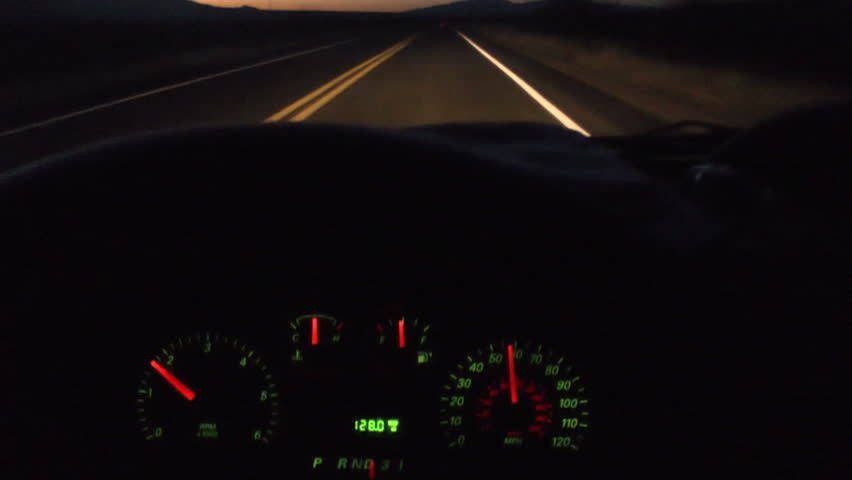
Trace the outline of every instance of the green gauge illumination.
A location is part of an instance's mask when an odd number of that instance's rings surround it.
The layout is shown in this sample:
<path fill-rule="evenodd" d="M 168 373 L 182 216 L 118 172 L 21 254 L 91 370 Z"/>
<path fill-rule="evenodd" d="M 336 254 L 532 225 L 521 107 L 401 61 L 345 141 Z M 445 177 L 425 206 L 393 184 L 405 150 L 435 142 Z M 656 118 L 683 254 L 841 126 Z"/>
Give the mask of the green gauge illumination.
<path fill-rule="evenodd" d="M 442 388 L 440 399 L 441 424 L 448 446 L 452 448 L 544 448 L 577 451 L 589 427 L 589 401 L 581 378 L 564 357 L 538 345 L 513 342 L 491 344 L 468 355 L 451 372 Z"/>
<path fill-rule="evenodd" d="M 397 418 L 386 418 L 379 417 L 375 418 L 360 418 L 354 420 L 354 432 L 361 433 L 380 434 L 388 436 L 395 436 L 400 430 L 400 420 Z"/>
<path fill-rule="evenodd" d="M 255 350 L 236 339 L 218 334 L 198 334 L 177 338 L 163 347 L 149 360 L 137 390 L 136 408 L 140 430 L 146 440 L 165 443 L 246 444 L 268 444 L 278 424 L 279 393 L 270 370 Z"/>

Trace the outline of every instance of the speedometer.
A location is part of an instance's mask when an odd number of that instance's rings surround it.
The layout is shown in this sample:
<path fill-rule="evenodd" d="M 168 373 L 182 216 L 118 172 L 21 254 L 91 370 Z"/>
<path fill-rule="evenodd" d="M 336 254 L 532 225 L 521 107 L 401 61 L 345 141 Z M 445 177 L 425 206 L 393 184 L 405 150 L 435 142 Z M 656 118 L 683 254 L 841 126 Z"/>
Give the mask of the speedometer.
<path fill-rule="evenodd" d="M 449 448 L 548 448 L 556 450 L 578 450 L 589 426 L 588 398 L 580 377 L 565 357 L 538 344 L 516 342 L 507 343 L 492 343 L 470 354 L 450 372 L 442 389 L 440 399 L 441 425 Z"/>

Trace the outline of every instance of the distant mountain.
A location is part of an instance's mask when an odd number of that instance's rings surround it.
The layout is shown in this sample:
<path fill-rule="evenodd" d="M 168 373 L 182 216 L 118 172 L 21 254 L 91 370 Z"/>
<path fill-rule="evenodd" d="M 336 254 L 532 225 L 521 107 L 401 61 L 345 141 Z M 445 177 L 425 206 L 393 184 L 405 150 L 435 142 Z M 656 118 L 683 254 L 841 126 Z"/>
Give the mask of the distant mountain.
<path fill-rule="evenodd" d="M 4 4 L 0 8 L 0 24 L 25 24 L 29 25 L 47 22 L 79 22 L 144 23 L 186 23 L 197 22 L 311 19 L 329 18 L 337 20 L 346 19 L 361 20 L 389 14 L 370 12 L 294 11 L 266 11 L 247 6 L 232 8 L 217 7 L 186 0 L 4 0 Z"/>
<path fill-rule="evenodd" d="M 464 0 L 448 4 L 412 10 L 404 13 L 417 16 L 454 18 L 463 17 L 474 17 L 497 16 L 519 15 L 533 12 L 546 2 L 542 1 L 521 3 L 515 3 L 505 0 Z"/>
<path fill-rule="evenodd" d="M 82 21 L 89 20 L 99 20 L 125 22 L 170 21 L 195 21 L 245 17 L 257 17 L 265 14 L 265 12 L 250 8 L 242 8 L 228 9 L 199 4 L 189 0 L 18 0 L 8 2 L 2 7 L 4 20 L 11 22 L 35 22 L 57 20 Z"/>

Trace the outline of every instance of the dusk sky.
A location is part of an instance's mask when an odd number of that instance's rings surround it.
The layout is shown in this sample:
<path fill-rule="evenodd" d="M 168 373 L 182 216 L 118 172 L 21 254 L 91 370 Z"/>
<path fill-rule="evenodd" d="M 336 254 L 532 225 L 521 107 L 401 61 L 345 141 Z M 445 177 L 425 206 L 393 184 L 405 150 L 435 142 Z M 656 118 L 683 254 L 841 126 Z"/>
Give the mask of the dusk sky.
<path fill-rule="evenodd" d="M 380 11 L 402 11 L 452 2 L 458 0 L 196 0 L 197 2 L 220 6 L 235 7 L 246 5 L 258 8 L 270 8 L 292 10 Z M 641 4 L 646 5 L 671 3 L 671 0 L 612 0 L 612 3 Z"/>
<path fill-rule="evenodd" d="M 324 10 L 347 11 L 401 11 L 445 3 L 449 3 L 455 0 L 271 0 L 271 8 L 290 10 Z M 261 8 L 269 8 L 270 0 L 194 0 L 200 3 L 204 3 L 218 6 L 235 7 L 246 5 Z"/>

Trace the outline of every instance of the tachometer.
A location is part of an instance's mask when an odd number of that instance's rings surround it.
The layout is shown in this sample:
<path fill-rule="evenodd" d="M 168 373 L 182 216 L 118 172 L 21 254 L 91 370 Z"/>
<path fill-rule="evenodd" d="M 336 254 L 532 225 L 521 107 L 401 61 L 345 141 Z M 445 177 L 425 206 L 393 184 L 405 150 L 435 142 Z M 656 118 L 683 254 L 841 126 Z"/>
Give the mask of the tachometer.
<path fill-rule="evenodd" d="M 452 448 L 532 448 L 541 447 L 559 450 L 577 450 L 589 426 L 588 398 L 580 377 L 564 357 L 538 344 L 500 343 L 487 345 L 466 356 L 449 375 L 440 395 L 441 424 L 448 446 Z"/>
<path fill-rule="evenodd" d="M 176 338 L 153 355 L 149 361 L 137 390 L 137 409 L 139 427 L 144 438 L 151 441 L 168 443 L 245 444 L 268 444 L 278 424 L 278 389 L 267 366 L 255 350 L 236 339 L 218 334 L 198 334 Z"/>

